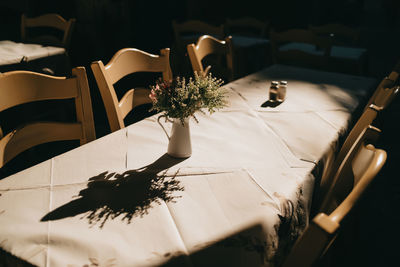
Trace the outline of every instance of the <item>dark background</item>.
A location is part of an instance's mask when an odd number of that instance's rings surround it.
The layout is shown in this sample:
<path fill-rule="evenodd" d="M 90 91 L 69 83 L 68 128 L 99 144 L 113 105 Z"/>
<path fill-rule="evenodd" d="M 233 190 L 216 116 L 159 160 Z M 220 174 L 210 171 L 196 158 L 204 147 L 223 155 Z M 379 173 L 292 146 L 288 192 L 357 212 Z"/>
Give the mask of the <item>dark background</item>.
<path fill-rule="evenodd" d="M 396 62 L 400 57 L 400 0 L 267 0 L 261 1 L 251 0 L 241 1 L 193 0 L 189 1 L 179 0 L 162 1 L 146 0 L 135 1 L 121 0 L 46 0 L 42 1 L 18 0 L 8 1 L 0 0 L 0 40 L 20 41 L 20 17 L 23 12 L 29 17 L 49 13 L 57 13 L 67 19 L 72 18 L 78 19 L 72 37 L 70 53 L 72 66 L 86 66 L 93 102 L 97 136 L 100 137 L 108 132 L 99 126 L 107 123 L 100 96 L 90 69 L 90 62 L 97 60 L 108 62 L 119 49 L 126 47 L 134 47 L 153 53 L 158 53 L 160 48 L 173 47 L 172 20 L 184 21 L 190 19 L 198 19 L 217 25 L 224 23 L 225 19 L 246 16 L 252 16 L 271 22 L 271 27 L 277 30 L 306 27 L 310 24 L 341 23 L 359 28 L 361 32 L 361 45 L 369 50 L 369 75 L 380 80 L 391 71 Z M 398 262 L 397 254 L 400 250 L 400 238 L 399 234 L 400 220 L 400 186 L 398 168 L 400 146 L 397 140 L 399 133 L 399 100 L 392 105 L 384 122 L 383 132 L 379 145 L 388 151 L 388 161 L 378 180 L 373 186 L 369 195 L 362 203 L 361 210 L 357 217 L 356 228 L 352 229 L 353 240 L 345 246 L 347 250 L 342 252 L 340 259 L 336 259 L 337 266 L 391 266 L 393 262 Z M 180 74 L 172 69 L 175 75 Z"/>
<path fill-rule="evenodd" d="M 29 17 L 52 12 L 58 13 L 66 19 L 73 18 L 77 19 L 72 38 L 71 54 L 73 66 L 81 65 L 86 66 L 92 61 L 100 59 L 107 62 L 118 49 L 126 47 L 133 47 L 156 53 L 162 48 L 172 46 L 173 39 L 171 23 L 173 19 L 180 21 L 191 19 L 199 19 L 217 25 L 224 23 L 226 18 L 235 18 L 243 16 L 253 16 L 270 22 L 272 27 L 276 30 L 306 27 L 310 24 L 321 24 L 333 22 L 341 23 L 361 29 L 361 45 L 374 50 L 376 45 L 380 45 L 379 49 L 388 45 L 393 46 L 395 37 L 398 45 L 398 37 L 391 35 L 400 26 L 399 18 L 400 1 L 394 0 L 304 0 L 300 1 L 290 0 L 250 0 L 242 1 L 218 0 L 173 0 L 165 1 L 143 0 L 60 0 L 56 1 L 44 0 L 39 1 L 27 0 L 16 0 L 10 1 L 0 0 L 0 39 L 20 41 L 20 17 L 23 12 Z M 379 71 L 373 71 L 372 75 L 385 75 L 392 66 L 400 54 L 396 49 L 390 59 L 382 58 L 389 66 Z M 382 48 L 381 56 L 389 52 Z"/>
<path fill-rule="evenodd" d="M 399 28 L 400 0 L 304 0 L 300 1 L 292 0 L 248 0 L 244 1 L 218 0 L 171 0 L 167 1 L 139 0 L 61 0 L 54 1 L 46 0 L 37 1 L 29 0 L 0 0 L 0 40 L 20 41 L 20 17 L 23 12 L 29 17 L 33 17 L 46 13 L 57 13 L 67 19 L 76 18 L 69 54 L 71 59 L 72 67 L 79 66 L 86 67 L 94 105 L 97 136 L 102 136 L 109 132 L 105 113 L 97 87 L 90 69 L 90 63 L 97 60 L 107 63 L 118 50 L 127 47 L 134 47 L 148 52 L 157 54 L 161 48 L 171 47 L 171 67 L 174 75 L 182 75 L 175 61 L 172 26 L 172 20 L 183 21 L 190 19 L 198 19 L 215 25 L 219 25 L 225 22 L 226 18 L 236 18 L 244 16 L 251 16 L 270 22 L 271 28 L 277 31 L 292 28 L 307 28 L 308 24 L 341 23 L 358 28 L 361 33 L 360 45 L 369 49 L 369 66 L 368 75 L 373 76 L 380 79 L 389 73 L 400 56 Z"/>

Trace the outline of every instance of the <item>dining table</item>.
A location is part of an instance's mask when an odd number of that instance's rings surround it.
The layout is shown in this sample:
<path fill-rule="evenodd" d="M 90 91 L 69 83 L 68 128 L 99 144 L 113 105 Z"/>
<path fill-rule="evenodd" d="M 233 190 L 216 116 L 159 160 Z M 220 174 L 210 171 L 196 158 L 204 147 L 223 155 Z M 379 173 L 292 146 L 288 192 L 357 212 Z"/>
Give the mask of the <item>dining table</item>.
<path fill-rule="evenodd" d="M 190 119 L 191 157 L 175 158 L 167 154 L 168 139 L 158 121 L 170 132 L 172 123 L 159 118 L 157 114 L 0 180 L 0 262 L 16 263 L 29 266 L 265 266 L 280 266 L 296 240 L 309 223 L 313 195 L 327 158 L 334 155 L 357 115 L 358 108 L 365 104 L 378 82 L 373 78 L 281 65 L 273 65 L 220 87 L 226 92 L 227 106 L 214 113 L 196 112 L 197 121 Z M 277 103 L 268 99 L 271 81 L 287 80 L 287 92 L 284 101 Z"/>
<path fill-rule="evenodd" d="M 0 72 L 3 72 L 15 70 L 29 70 L 41 72 L 43 68 L 51 68 L 55 75 L 65 76 L 67 72 L 67 65 L 69 64 L 66 49 L 62 47 L 52 46 L 30 43 L 17 42 L 10 40 L 0 40 Z"/>

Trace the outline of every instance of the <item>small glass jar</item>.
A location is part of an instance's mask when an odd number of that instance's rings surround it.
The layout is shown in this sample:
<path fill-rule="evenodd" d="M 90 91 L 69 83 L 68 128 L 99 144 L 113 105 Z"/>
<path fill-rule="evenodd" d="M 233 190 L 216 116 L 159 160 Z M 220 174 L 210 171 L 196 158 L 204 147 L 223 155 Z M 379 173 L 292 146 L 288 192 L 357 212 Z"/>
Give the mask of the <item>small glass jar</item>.
<path fill-rule="evenodd" d="M 278 89 L 277 100 L 283 102 L 285 100 L 287 88 L 287 81 L 280 81 Z"/>
<path fill-rule="evenodd" d="M 276 101 L 278 98 L 278 92 L 279 86 L 279 82 L 275 81 L 272 81 L 269 89 L 269 100 L 272 101 Z"/>

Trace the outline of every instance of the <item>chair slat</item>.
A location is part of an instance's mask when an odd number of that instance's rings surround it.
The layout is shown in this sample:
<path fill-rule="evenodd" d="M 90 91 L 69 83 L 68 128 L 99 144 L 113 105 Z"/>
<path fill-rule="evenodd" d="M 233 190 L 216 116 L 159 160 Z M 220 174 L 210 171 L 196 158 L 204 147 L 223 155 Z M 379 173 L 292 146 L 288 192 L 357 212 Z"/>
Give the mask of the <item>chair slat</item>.
<path fill-rule="evenodd" d="M 0 85 L 0 92 L 2 100 L 0 103 L 0 112 L 14 106 L 31 102 L 36 101 L 55 99 L 65 99 L 77 97 L 77 82 L 76 78 L 67 79 L 64 77 L 58 77 L 26 71 L 14 71 L 1 74 Z"/>
<path fill-rule="evenodd" d="M 2 166 L 22 152 L 35 146 L 46 143 L 56 141 L 81 139 L 83 136 L 82 125 L 78 123 L 66 123 L 44 122 L 36 123 L 29 124 L 21 128 L 15 130 L 9 133 L 0 140 L 0 166 Z"/>

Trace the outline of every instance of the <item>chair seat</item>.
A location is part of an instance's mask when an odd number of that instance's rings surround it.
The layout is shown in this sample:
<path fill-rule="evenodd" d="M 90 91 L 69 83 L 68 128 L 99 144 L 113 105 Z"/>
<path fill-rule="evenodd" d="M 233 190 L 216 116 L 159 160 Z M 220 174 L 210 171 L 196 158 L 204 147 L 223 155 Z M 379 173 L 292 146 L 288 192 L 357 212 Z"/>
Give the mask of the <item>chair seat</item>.
<path fill-rule="evenodd" d="M 336 58 L 348 59 L 355 60 L 359 60 L 366 55 L 368 49 L 355 47 L 337 46 L 332 46 L 331 51 L 331 57 Z"/>

